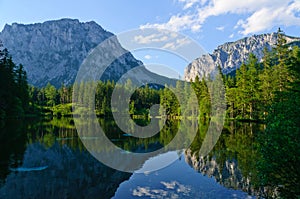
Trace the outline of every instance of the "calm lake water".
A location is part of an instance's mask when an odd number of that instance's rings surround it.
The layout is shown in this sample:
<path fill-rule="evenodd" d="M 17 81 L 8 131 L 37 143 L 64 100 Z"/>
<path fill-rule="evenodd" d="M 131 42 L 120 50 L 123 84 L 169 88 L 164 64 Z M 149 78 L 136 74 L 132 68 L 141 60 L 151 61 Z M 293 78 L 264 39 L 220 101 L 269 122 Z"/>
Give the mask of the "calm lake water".
<path fill-rule="evenodd" d="M 112 198 L 116 199 L 135 198 L 254 198 L 255 192 L 252 185 L 256 172 L 255 165 L 257 157 L 255 135 L 262 128 L 257 125 L 246 123 L 230 123 L 226 124 L 218 141 L 209 155 L 203 157 L 198 154 L 208 126 L 202 124 L 193 143 L 189 148 L 182 151 L 171 151 L 151 157 L 141 167 L 153 164 L 159 164 L 167 158 L 177 158 L 171 165 L 157 171 L 137 173 L 128 173 L 115 170 L 106 166 L 93 157 L 85 148 L 77 134 L 72 118 L 65 118 L 59 119 L 55 118 L 46 120 L 17 120 L 0 123 L 0 198 Z M 107 136 L 116 145 L 128 151 L 142 152 L 153 151 L 169 142 L 176 133 L 178 126 L 178 121 L 167 121 L 166 126 L 160 133 L 147 140 L 134 139 L 129 135 L 122 132 L 113 121 L 101 119 L 99 121 Z"/>

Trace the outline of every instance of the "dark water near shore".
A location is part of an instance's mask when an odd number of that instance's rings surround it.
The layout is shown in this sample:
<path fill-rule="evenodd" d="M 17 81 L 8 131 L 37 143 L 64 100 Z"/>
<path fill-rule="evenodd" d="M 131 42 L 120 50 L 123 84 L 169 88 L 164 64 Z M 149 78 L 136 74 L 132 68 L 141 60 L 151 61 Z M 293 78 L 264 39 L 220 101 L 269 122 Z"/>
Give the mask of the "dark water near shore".
<path fill-rule="evenodd" d="M 45 120 L 30 120 L 22 121 L 18 120 L 2 122 L 0 128 L 0 198 L 253 198 L 256 193 L 252 183 L 256 177 L 256 170 L 255 165 L 257 157 L 255 134 L 264 128 L 260 125 L 245 123 L 230 123 L 226 124 L 218 141 L 209 155 L 202 157 L 198 153 L 207 129 L 207 125 L 202 125 L 192 145 L 181 153 L 177 151 L 171 151 L 152 157 L 144 163 L 143 167 L 152 164 L 157 164 L 166 159 L 176 157 L 176 162 L 162 169 L 150 172 L 132 173 L 121 172 L 108 167 L 96 160 L 85 148 L 77 134 L 72 118 L 53 119 Z M 113 121 L 100 119 L 100 125 L 115 144 L 127 150 L 135 150 L 150 151 L 162 146 L 171 139 L 178 125 L 176 121 L 168 122 L 169 127 L 165 129 L 164 136 L 158 136 L 144 143 L 139 142 L 120 132 Z"/>

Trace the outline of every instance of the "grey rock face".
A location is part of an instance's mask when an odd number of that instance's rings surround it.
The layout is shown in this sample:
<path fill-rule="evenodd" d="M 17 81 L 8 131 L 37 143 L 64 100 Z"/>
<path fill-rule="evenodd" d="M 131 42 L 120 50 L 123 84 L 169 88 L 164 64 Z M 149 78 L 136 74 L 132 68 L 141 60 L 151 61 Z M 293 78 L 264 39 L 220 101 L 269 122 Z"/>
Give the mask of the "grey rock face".
<path fill-rule="evenodd" d="M 257 57 L 259 61 L 262 61 L 263 53 L 263 49 L 266 48 L 270 49 L 276 44 L 277 38 L 277 33 L 273 33 L 267 34 L 256 35 L 249 37 L 244 38 L 235 42 L 226 43 L 217 47 L 212 54 L 207 54 L 200 57 L 195 60 L 186 67 L 184 77 L 186 81 L 194 80 L 196 76 L 202 77 L 211 73 L 218 66 L 220 66 L 224 74 L 227 74 L 239 68 L 243 62 L 247 61 L 248 58 L 251 52 Z M 300 38 L 285 36 L 287 43 L 291 43 L 296 41 L 300 41 Z"/>
<path fill-rule="evenodd" d="M 29 83 L 39 87 L 45 86 L 49 82 L 59 88 L 62 83 L 69 85 L 74 82 L 77 72 L 79 67 L 86 57 L 91 49 L 95 48 L 99 43 L 114 35 L 105 30 L 95 22 L 90 22 L 82 23 L 77 20 L 69 19 L 63 19 L 27 25 L 14 23 L 11 25 L 6 25 L 0 35 L 0 39 L 11 54 L 16 64 L 23 64 L 28 76 Z M 130 52 L 128 52 L 113 63 L 110 69 L 103 78 L 105 79 L 115 79 L 128 70 L 143 63 L 134 58 Z M 123 49 L 117 40 L 113 40 L 108 49 L 118 51 Z"/>
<path fill-rule="evenodd" d="M 192 168 L 206 176 L 215 178 L 216 181 L 222 185 L 229 188 L 238 189 L 242 190 L 249 193 L 250 194 L 257 194 L 254 189 L 250 182 L 249 178 L 243 176 L 241 171 L 238 167 L 238 165 L 237 161 L 233 159 L 231 160 L 226 160 L 223 166 L 217 163 L 215 157 L 211 157 L 207 156 L 205 157 L 199 156 L 194 153 L 189 149 L 185 151 L 185 160 Z"/>

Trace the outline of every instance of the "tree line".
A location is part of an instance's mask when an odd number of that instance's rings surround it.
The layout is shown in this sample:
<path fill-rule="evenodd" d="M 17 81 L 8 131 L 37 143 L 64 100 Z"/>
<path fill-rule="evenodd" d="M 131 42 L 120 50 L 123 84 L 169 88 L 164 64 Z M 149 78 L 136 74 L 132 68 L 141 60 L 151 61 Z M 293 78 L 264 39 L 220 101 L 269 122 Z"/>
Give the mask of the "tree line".
<path fill-rule="evenodd" d="M 232 119 L 264 122 L 266 129 L 258 135 L 259 143 L 258 149 L 260 156 L 257 167 L 259 171 L 260 185 L 278 188 L 284 197 L 300 196 L 299 190 L 293 187 L 299 187 L 300 172 L 297 166 L 300 161 L 300 114 L 300 50 L 298 46 L 287 45 L 283 32 L 279 29 L 277 35 L 278 39 L 275 47 L 271 49 L 265 49 L 262 60 L 258 60 L 254 53 L 250 55 L 248 60 L 233 74 L 223 75 L 219 67 L 219 74 L 224 82 L 226 94 L 226 117 Z M 38 88 L 28 85 L 26 73 L 22 65 L 15 65 L 7 50 L 0 45 L 0 119 L 12 117 L 21 117 L 28 113 L 44 112 L 57 116 L 67 116 L 72 114 L 72 100 L 79 104 L 86 102 L 90 96 L 90 87 L 95 88 L 95 100 L 90 102 L 95 110 L 97 115 L 101 117 L 112 117 L 112 112 L 117 110 L 111 110 L 111 96 L 114 90 L 118 90 L 122 92 L 133 92 L 128 105 L 128 111 L 131 116 L 138 115 L 149 116 L 149 109 L 154 104 L 161 104 L 164 109 L 159 110 L 159 114 L 174 117 L 178 117 L 186 115 L 193 115 L 196 105 L 200 109 L 199 119 L 203 121 L 210 121 L 212 103 L 210 87 L 214 77 L 201 78 L 197 77 L 191 84 L 199 102 L 186 98 L 180 103 L 173 91 L 180 95 L 189 96 L 191 92 L 188 82 L 179 81 L 173 86 L 158 87 L 146 85 L 132 91 L 132 84 L 131 79 L 121 85 L 111 81 L 91 83 L 87 82 L 76 83 L 71 86 L 63 85 L 58 89 L 49 83 L 43 88 Z M 74 90 L 78 91 L 76 99 L 72 99 Z M 291 168 L 287 171 L 283 169 L 287 164 Z M 123 99 L 119 99 L 121 103 Z"/>
<path fill-rule="evenodd" d="M 0 40 L 0 100 L 0 120 L 9 117 L 22 117 L 25 113 L 29 111 L 29 96 L 28 89 L 27 76 L 26 72 L 21 64 L 17 65 L 13 62 L 12 58 L 9 54 L 7 49 L 3 48 L 2 42 Z"/>
<path fill-rule="evenodd" d="M 286 41 L 283 33 L 280 29 L 277 34 L 278 37 L 276 46 L 272 50 L 264 49 L 264 56 L 261 63 L 252 53 L 247 62 L 242 64 L 240 68 L 236 72 L 235 76 L 226 75 L 225 78 L 226 91 L 227 109 L 228 117 L 232 118 L 256 120 L 265 120 L 270 112 L 270 106 L 276 102 L 277 98 L 290 89 L 293 84 L 298 81 L 297 72 L 294 68 L 299 68 L 300 61 L 299 52 L 299 47 L 286 45 Z"/>
<path fill-rule="evenodd" d="M 299 49 L 297 46 L 291 47 L 286 44 L 283 32 L 279 29 L 277 44 L 272 50 L 265 49 L 263 60 L 258 60 L 254 54 L 250 54 L 249 59 L 238 68 L 234 75 L 222 75 L 220 67 L 218 72 L 224 82 L 226 93 L 226 103 L 227 117 L 233 119 L 260 121 L 265 121 L 270 111 L 269 107 L 276 102 L 279 93 L 285 92 L 291 87 L 291 83 L 297 80 L 296 71 L 290 68 L 299 65 L 300 60 L 299 53 Z M 111 112 L 116 110 L 111 110 L 111 95 L 114 90 L 123 90 L 123 92 L 132 92 L 132 83 L 130 79 L 122 85 L 111 81 L 91 83 L 87 82 L 76 83 L 70 86 L 63 85 L 58 89 L 49 83 L 43 88 L 39 88 L 27 85 L 27 77 L 22 65 L 16 66 L 13 62 L 6 49 L 1 51 L 1 75 L 1 103 L 0 105 L 1 115 L 37 110 L 51 111 L 55 115 L 70 115 L 72 111 L 71 107 L 73 90 L 78 91 L 76 102 L 80 104 L 84 102 L 89 97 L 91 84 L 93 84 L 95 91 L 94 108 L 99 116 L 109 116 Z M 134 91 L 129 104 L 129 113 L 132 115 L 145 115 L 149 114 L 149 108 L 154 104 L 161 104 L 166 112 L 161 109 L 159 114 L 165 114 L 170 116 L 191 115 L 191 113 L 183 113 L 182 110 L 191 111 L 197 102 L 183 98 L 180 104 L 173 91 L 182 96 L 189 96 L 191 92 L 188 82 L 178 81 L 175 86 L 168 86 L 156 88 L 149 85 L 145 85 L 139 88 Z M 210 119 L 211 115 L 212 101 L 209 84 L 213 81 L 213 77 L 202 78 L 196 77 L 194 81 L 191 85 L 198 99 L 198 103 L 200 111 L 200 118 L 205 119 Z M 23 111 L 19 111 L 20 107 Z"/>

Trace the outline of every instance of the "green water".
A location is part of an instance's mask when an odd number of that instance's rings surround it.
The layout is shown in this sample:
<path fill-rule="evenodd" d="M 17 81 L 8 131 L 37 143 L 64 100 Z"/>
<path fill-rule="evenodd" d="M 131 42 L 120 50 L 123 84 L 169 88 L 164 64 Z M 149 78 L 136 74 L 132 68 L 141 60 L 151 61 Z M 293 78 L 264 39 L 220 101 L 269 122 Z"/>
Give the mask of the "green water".
<path fill-rule="evenodd" d="M 257 151 L 256 134 L 263 130 L 263 126 L 255 124 L 227 122 L 223 129 L 222 133 L 212 151 L 207 155 L 203 157 L 198 153 L 207 131 L 208 125 L 201 124 L 196 136 L 193 141 L 191 146 L 182 151 L 171 150 L 163 155 L 158 153 L 143 165 L 150 163 L 157 164 L 161 163 L 161 158 L 178 157 L 176 161 L 170 165 L 157 171 L 140 173 L 129 173 L 118 171 L 102 164 L 89 153 L 79 138 L 72 118 L 54 118 L 39 120 L 14 120 L 3 122 L 0 129 L 0 164 L 0 198 L 140 198 L 167 198 L 171 197 L 186 198 L 250 198 L 259 193 L 253 184 L 257 177 L 256 166 L 258 156 Z M 99 119 L 99 123 L 105 132 L 107 137 L 117 146 L 127 151 L 143 153 L 154 151 L 168 145 L 176 134 L 180 124 L 177 120 L 168 121 L 160 133 L 150 138 L 145 139 L 133 138 L 130 134 L 126 134 L 119 129 L 115 122 L 107 119 Z"/>

